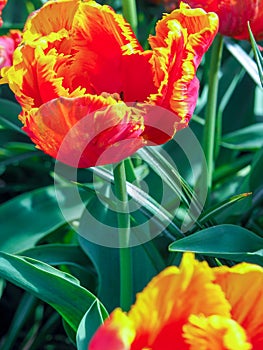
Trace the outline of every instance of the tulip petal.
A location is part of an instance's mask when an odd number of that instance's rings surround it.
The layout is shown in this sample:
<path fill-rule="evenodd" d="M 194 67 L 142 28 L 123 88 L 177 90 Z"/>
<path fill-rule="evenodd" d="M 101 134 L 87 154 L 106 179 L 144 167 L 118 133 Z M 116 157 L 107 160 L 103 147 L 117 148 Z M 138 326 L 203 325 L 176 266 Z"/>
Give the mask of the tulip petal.
<path fill-rule="evenodd" d="M 207 316 L 214 314 L 230 317 L 230 306 L 219 286 L 213 284 L 213 274 L 206 262 L 201 263 L 194 260 L 193 254 L 185 254 L 181 263 L 180 268 L 172 267 L 168 267 L 150 282 L 143 292 L 137 295 L 136 302 L 129 312 L 128 315 L 136 326 L 136 337 L 132 349 L 140 349 L 147 346 L 150 348 L 154 345 L 153 349 L 162 349 L 173 350 L 176 343 L 179 349 L 187 349 L 185 342 L 182 336 L 182 328 L 191 314 L 197 314 L 202 313 Z"/>
<path fill-rule="evenodd" d="M 115 309 L 114 311 L 101 327 L 100 327 L 91 340 L 89 346 L 88 350 L 100 350 L 104 349 L 125 350 L 129 350 L 135 335 L 135 331 L 132 323 L 130 319 L 119 309 Z"/>
<path fill-rule="evenodd" d="M 262 267 L 243 263 L 231 268 L 226 267 L 222 267 L 215 269 L 216 281 L 221 287 L 232 306 L 232 317 L 246 330 L 249 340 L 252 344 L 254 350 L 259 350 L 263 348 L 263 271 Z"/>
<path fill-rule="evenodd" d="M 195 76 L 197 68 L 204 53 L 208 48 L 212 41 L 218 29 L 218 23 L 217 16 L 211 13 L 207 15 L 202 9 L 190 9 L 186 4 L 181 4 L 180 9 L 173 11 L 170 15 L 166 15 L 162 20 L 157 23 L 156 30 L 156 36 L 149 39 L 153 52 L 151 63 L 155 72 L 155 84 L 159 86 L 158 93 L 150 96 L 149 101 L 162 106 L 175 112 L 182 121 L 182 123 L 187 124 L 194 110 L 197 98 L 199 85 L 197 78 Z"/>
<path fill-rule="evenodd" d="M 7 0 L 0 0 L 0 26 L 2 26 L 3 22 L 1 17 L 3 8 L 4 8 L 7 2 Z"/>
<path fill-rule="evenodd" d="M 254 35 L 257 40 L 262 40 L 263 38 L 263 1 L 261 0 L 259 0 L 258 8 L 257 13 L 253 20 L 250 21 L 251 29 Z"/>
<path fill-rule="evenodd" d="M 92 86 L 95 94 L 100 94 L 104 91 L 111 93 L 117 92 L 119 94 L 124 91 L 123 72 L 123 56 L 144 52 L 136 38 L 130 26 L 121 15 L 117 14 L 108 6 L 101 6 L 91 0 L 90 2 L 82 2 L 74 19 L 73 40 L 73 48 L 76 50 L 75 61 L 72 66 L 72 71 L 75 75 L 82 76 L 82 86 L 88 87 Z M 127 68 L 133 72 L 132 67 Z M 144 58 L 142 54 L 141 62 Z"/>
<path fill-rule="evenodd" d="M 223 35 L 229 36 L 233 37 L 237 39 L 249 39 L 249 34 L 247 24 L 248 20 L 250 22 L 252 30 L 256 38 L 256 39 L 260 40 L 263 36 L 263 26 L 262 22 L 263 10 L 263 2 L 260 0 L 209 0 L 210 1 L 202 0 L 183 0 L 193 7 L 200 7 L 208 11 L 212 11 L 216 13 L 219 17 L 220 21 L 219 32 Z"/>
<path fill-rule="evenodd" d="M 32 113 L 26 120 L 24 129 L 30 137 L 38 146 L 42 150 L 53 157 L 69 165 L 80 168 L 106 164 L 120 161 L 135 152 L 136 150 L 144 145 L 144 140 L 140 136 L 143 131 L 143 115 L 141 111 L 138 115 L 134 109 L 128 107 L 123 103 L 118 103 L 114 98 L 110 96 L 106 98 L 99 96 L 85 95 L 87 96 L 76 98 L 58 98 L 44 104 L 39 109 L 35 109 Z"/>
<path fill-rule="evenodd" d="M 248 350 L 252 349 L 252 345 L 249 342 L 248 344 L 245 330 L 235 321 L 231 319 L 221 316 L 217 315 L 213 315 L 208 317 L 192 315 L 189 318 L 189 323 L 185 324 L 183 328 L 184 333 L 184 337 L 189 345 L 191 350 L 209 349 L 218 350 Z"/>

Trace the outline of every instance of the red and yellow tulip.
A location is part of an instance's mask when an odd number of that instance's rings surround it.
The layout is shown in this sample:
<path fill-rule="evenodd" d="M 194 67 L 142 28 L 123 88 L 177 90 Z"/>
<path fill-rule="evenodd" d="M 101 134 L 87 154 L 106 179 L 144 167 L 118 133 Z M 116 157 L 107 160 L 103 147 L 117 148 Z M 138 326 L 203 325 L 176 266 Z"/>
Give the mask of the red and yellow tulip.
<path fill-rule="evenodd" d="M 210 268 L 207 263 L 195 260 L 193 254 L 187 252 L 183 257 L 180 267 L 168 267 L 152 280 L 144 290 L 138 294 L 136 302 L 127 314 L 120 309 L 116 309 L 98 330 L 90 341 L 89 350 L 99 350 L 103 349 L 114 350 L 172 350 L 176 349 L 185 350 L 228 350 L 262 350 L 263 343 L 263 268 L 256 265 L 242 263 L 230 268 L 223 266 L 216 268 Z"/>
<path fill-rule="evenodd" d="M 7 0 L 0 0 L 0 26 L 2 26 L 3 22 L 1 17 L 3 8 L 4 8 L 7 2 Z"/>
<path fill-rule="evenodd" d="M 263 0 L 202 0 L 185 0 L 186 3 L 193 7 L 200 7 L 208 11 L 212 11 L 216 13 L 219 17 L 219 29 L 220 33 L 224 35 L 233 37 L 237 39 L 249 39 L 249 35 L 247 23 L 249 20 L 251 27 L 252 31 L 256 39 L 259 40 L 263 39 Z"/>
<path fill-rule="evenodd" d="M 121 15 L 117 14 L 108 6 L 102 6 L 92 1 L 74 0 L 49 0 L 41 9 L 30 16 L 25 26 L 22 43 L 14 52 L 13 67 L 2 69 L 2 83 L 8 83 L 22 107 L 20 118 L 26 131 L 37 147 L 53 157 L 75 167 L 87 167 L 120 161 L 145 145 L 160 144 L 172 138 L 176 130 L 187 126 L 193 112 L 197 98 L 199 85 L 196 76 L 196 71 L 204 53 L 206 52 L 218 30 L 218 19 L 215 13 L 207 13 L 201 9 L 190 9 L 188 5 L 182 3 L 179 9 L 164 17 L 157 23 L 155 36 L 150 36 L 149 41 L 152 50 L 144 50 L 136 38 L 130 26 Z M 154 112 L 154 106 L 162 107 L 167 113 Z"/>
<path fill-rule="evenodd" d="M 9 34 L 8 35 L 0 36 L 0 68 L 8 66 L 11 66 L 13 61 L 13 53 L 16 48 L 19 44 L 21 40 L 21 32 L 18 30 L 11 30 Z"/>

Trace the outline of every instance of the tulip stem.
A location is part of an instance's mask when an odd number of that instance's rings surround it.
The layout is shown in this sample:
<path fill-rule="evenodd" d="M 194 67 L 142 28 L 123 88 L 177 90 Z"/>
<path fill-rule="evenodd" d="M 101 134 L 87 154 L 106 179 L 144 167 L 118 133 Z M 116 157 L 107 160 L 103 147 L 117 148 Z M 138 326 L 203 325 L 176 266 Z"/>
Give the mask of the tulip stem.
<path fill-rule="evenodd" d="M 130 24 L 135 34 L 136 34 L 137 30 L 138 21 L 137 17 L 136 2 L 135 0 L 122 0 L 122 12 L 124 17 Z"/>
<path fill-rule="evenodd" d="M 212 185 L 214 165 L 215 145 L 216 122 L 217 112 L 218 82 L 219 84 L 219 71 L 220 67 L 223 48 L 223 37 L 219 34 L 215 39 L 212 46 L 211 59 L 209 68 L 208 93 L 208 100 L 205 113 L 205 124 L 204 129 L 203 148 L 207 163 L 207 179 L 208 193 L 207 200 L 209 203 Z"/>
<path fill-rule="evenodd" d="M 120 248 L 119 253 L 120 251 L 120 305 L 123 310 L 128 311 L 132 303 L 133 299 L 133 291 L 132 280 L 133 276 L 132 271 L 132 259 L 131 250 L 129 246 L 130 232 L 130 218 L 128 208 L 128 198 L 126 186 L 126 177 L 124 161 L 123 161 L 116 165 L 113 171 L 114 177 L 114 185 L 116 198 L 118 202 L 117 212 L 118 222 L 119 238 Z"/>

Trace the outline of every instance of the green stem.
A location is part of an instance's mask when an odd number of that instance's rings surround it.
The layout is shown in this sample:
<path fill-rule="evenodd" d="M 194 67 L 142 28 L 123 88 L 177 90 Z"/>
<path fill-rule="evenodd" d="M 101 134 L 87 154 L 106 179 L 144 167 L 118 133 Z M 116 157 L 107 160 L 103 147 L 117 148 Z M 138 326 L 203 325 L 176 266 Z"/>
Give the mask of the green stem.
<path fill-rule="evenodd" d="M 126 176 L 124 163 L 123 161 L 116 165 L 113 171 L 114 176 L 115 192 L 117 200 L 119 200 L 118 213 L 119 242 L 120 244 L 120 306 L 124 311 L 128 311 L 131 305 L 133 300 L 132 271 L 132 259 L 131 250 L 129 246 L 130 232 L 130 218 L 128 210 L 128 198 L 126 186 Z"/>
<path fill-rule="evenodd" d="M 137 17 L 136 2 L 135 0 L 122 0 L 122 9 L 123 15 L 125 18 L 130 24 L 135 34 L 136 34 L 137 30 L 138 21 Z"/>
<path fill-rule="evenodd" d="M 215 135 L 216 125 L 218 88 L 219 78 L 219 72 L 221 61 L 223 45 L 223 36 L 217 35 L 214 41 L 212 48 L 211 58 L 209 72 L 209 78 L 208 85 L 209 83 L 208 99 L 205 118 L 206 120 L 204 131 L 203 148 L 207 163 L 207 173 L 208 195 L 208 202 L 212 187 L 212 182 L 214 166 L 215 142 Z"/>

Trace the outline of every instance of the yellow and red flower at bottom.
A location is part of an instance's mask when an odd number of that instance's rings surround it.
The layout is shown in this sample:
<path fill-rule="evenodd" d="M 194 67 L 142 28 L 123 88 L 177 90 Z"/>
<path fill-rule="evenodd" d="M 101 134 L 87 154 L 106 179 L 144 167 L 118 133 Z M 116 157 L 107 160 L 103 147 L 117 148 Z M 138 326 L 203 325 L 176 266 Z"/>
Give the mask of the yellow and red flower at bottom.
<path fill-rule="evenodd" d="M 206 262 L 200 262 L 194 259 L 194 255 L 190 253 L 185 253 L 179 268 L 173 266 L 167 268 L 154 278 L 137 297 L 136 301 L 127 314 L 120 309 L 115 309 L 106 321 L 97 331 L 91 340 L 88 349 L 93 350 L 172 350 L 176 349 L 205 350 L 246 350 L 250 349 L 259 350 L 263 348 L 263 268 L 256 265 L 242 263 L 230 268 L 225 266 L 210 268 Z"/>

